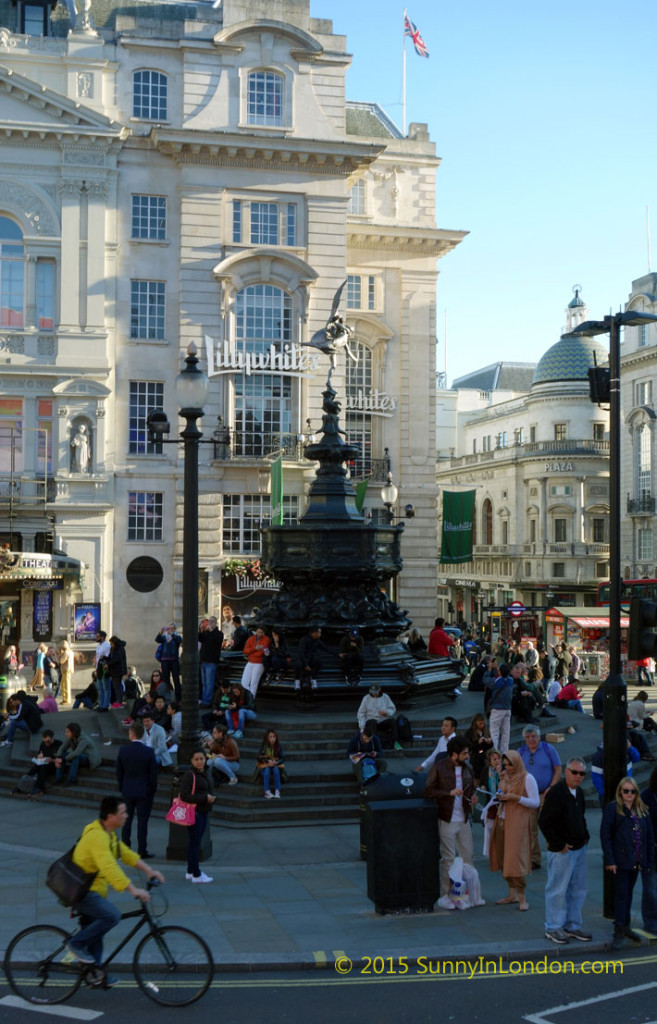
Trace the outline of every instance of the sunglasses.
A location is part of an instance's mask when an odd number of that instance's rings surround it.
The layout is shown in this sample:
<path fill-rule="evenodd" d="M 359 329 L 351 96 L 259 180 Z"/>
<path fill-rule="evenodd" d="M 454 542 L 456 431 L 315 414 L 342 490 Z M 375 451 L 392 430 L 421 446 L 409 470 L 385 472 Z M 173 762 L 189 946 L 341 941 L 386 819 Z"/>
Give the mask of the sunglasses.
<path fill-rule="evenodd" d="M 575 770 L 568 768 L 567 770 L 572 774 L 576 776 L 583 777 L 585 776 L 586 772 L 581 770 Z"/>
<path fill-rule="evenodd" d="M 621 791 L 624 794 L 635 794 L 639 791 L 633 788 L 622 788 Z"/>

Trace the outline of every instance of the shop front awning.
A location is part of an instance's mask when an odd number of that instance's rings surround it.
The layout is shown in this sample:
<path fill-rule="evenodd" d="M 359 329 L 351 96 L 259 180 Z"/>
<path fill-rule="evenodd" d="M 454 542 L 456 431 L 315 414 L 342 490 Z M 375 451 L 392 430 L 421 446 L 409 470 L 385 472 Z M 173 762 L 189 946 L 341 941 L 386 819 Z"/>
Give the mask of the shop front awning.
<path fill-rule="evenodd" d="M 0 583 L 12 581 L 20 581 L 24 584 L 30 581 L 47 580 L 71 580 L 81 581 L 84 569 L 83 564 L 78 560 L 66 555 L 57 553 L 51 554 L 28 552 L 14 552 L 2 547 L 0 551 Z"/>
<path fill-rule="evenodd" d="M 573 607 L 555 606 L 547 610 L 546 615 L 548 621 L 556 621 L 566 618 L 582 628 L 599 629 L 609 629 L 609 610 L 604 608 L 593 608 L 586 606 Z M 620 623 L 621 628 L 629 628 L 629 617 L 621 614 Z"/>

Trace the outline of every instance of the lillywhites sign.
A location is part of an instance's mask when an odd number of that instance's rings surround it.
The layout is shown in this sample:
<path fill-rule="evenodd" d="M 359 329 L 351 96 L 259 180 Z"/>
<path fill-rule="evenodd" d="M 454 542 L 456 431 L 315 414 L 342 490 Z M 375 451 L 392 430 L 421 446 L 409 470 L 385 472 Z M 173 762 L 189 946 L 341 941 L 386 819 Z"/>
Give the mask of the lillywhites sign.
<path fill-rule="evenodd" d="M 384 417 L 391 417 L 397 408 L 398 398 L 376 389 L 367 391 L 361 390 L 346 396 L 345 405 L 347 410 L 354 410 L 367 412 Z"/>
<path fill-rule="evenodd" d="M 440 560 L 441 564 L 455 564 L 471 562 L 473 554 L 473 527 L 476 490 L 459 492 L 443 491 L 443 517 L 441 555 Z"/>
<path fill-rule="evenodd" d="M 217 342 L 206 334 L 204 338 L 206 346 L 209 376 L 231 373 L 242 373 L 248 376 L 262 373 L 301 377 L 312 377 L 318 366 L 318 353 L 310 348 L 286 342 L 283 346 L 271 344 L 267 350 L 260 352 L 247 352 L 238 350 L 234 342 L 225 341 Z"/>

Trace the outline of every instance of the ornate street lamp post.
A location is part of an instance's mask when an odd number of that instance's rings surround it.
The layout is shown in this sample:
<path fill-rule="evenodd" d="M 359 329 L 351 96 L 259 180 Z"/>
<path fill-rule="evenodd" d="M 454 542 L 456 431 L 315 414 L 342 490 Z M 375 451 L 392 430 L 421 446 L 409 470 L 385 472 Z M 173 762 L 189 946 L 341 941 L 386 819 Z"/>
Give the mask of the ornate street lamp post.
<path fill-rule="evenodd" d="M 192 341 L 188 348 L 185 366 L 176 379 L 175 391 L 180 415 L 186 422 L 180 434 L 184 451 L 183 573 L 182 634 L 183 639 L 182 670 L 181 732 L 178 748 L 178 768 L 188 765 L 192 754 L 199 745 L 200 738 L 199 690 L 198 686 L 199 666 L 197 641 L 198 625 L 198 450 L 203 436 L 197 425 L 208 397 L 209 381 L 204 372 L 199 368 L 196 347 Z M 178 439 L 167 441 L 163 437 L 170 432 L 169 422 L 163 410 L 154 410 L 148 416 L 147 423 L 150 440 L 156 443 L 181 443 Z M 180 844 L 170 842 L 167 855 Z"/>

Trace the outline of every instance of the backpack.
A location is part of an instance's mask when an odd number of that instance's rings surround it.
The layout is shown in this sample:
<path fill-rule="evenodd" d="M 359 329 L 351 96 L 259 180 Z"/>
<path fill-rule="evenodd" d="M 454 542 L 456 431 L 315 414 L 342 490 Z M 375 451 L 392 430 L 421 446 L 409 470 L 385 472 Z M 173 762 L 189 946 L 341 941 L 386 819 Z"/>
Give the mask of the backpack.
<path fill-rule="evenodd" d="M 32 795 L 34 792 L 36 781 L 36 776 L 28 774 L 25 774 L 19 778 L 13 792 L 28 795 Z"/>
<path fill-rule="evenodd" d="M 137 676 L 131 676 L 126 677 L 124 688 L 126 698 L 133 700 L 144 695 L 143 694 L 144 690 L 142 680 Z"/>
<path fill-rule="evenodd" d="M 400 714 L 396 717 L 398 741 L 403 746 L 413 746 L 413 733 L 411 724 L 408 718 L 404 714 Z"/>

